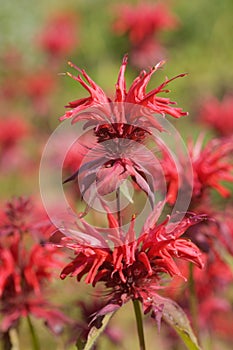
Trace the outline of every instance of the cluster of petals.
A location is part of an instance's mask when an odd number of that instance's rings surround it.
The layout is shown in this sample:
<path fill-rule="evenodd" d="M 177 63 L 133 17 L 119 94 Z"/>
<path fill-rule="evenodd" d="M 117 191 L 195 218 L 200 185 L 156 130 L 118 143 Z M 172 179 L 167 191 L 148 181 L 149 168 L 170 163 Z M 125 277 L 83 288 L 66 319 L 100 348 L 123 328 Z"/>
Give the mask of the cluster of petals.
<path fill-rule="evenodd" d="M 25 74 L 23 87 L 25 94 L 33 105 L 37 113 L 44 115 L 48 112 L 49 104 L 49 100 L 54 92 L 56 87 L 56 83 L 55 76 L 47 71 L 39 68 L 36 76 L 34 73 L 26 75 Z"/>
<path fill-rule="evenodd" d="M 16 115 L 6 115 L 8 116 L 3 116 L 0 120 L 0 152 L 6 151 L 17 144 L 17 143 L 27 135 L 29 131 L 29 127 L 27 124 L 20 116 Z"/>
<path fill-rule="evenodd" d="M 219 192 L 221 196 L 225 197 L 229 197 L 230 191 L 221 183 L 224 181 L 233 182 L 233 162 L 232 164 L 233 143 L 231 138 L 223 139 L 214 139 L 210 141 L 203 147 L 202 136 L 197 140 L 196 144 L 192 146 L 190 144 L 190 156 L 191 158 L 194 176 L 194 182 L 193 197 L 200 197 L 206 188 L 210 188 L 214 189 Z"/>
<path fill-rule="evenodd" d="M 202 134 L 195 143 L 188 143 L 188 150 L 193 173 L 193 183 L 191 183 L 190 178 L 185 172 L 185 168 L 177 170 L 174 162 L 165 149 L 162 150 L 163 156 L 161 162 L 164 172 L 168 188 L 167 200 L 170 204 L 174 204 L 177 198 L 178 191 L 185 190 L 188 186 L 193 188 L 192 195 L 192 205 L 201 198 L 207 194 L 210 189 L 215 189 L 221 196 L 225 198 L 230 196 L 230 191 L 223 182 L 233 182 L 233 160 L 232 156 L 233 152 L 233 145 L 232 138 L 227 138 L 213 139 L 204 144 Z M 182 165 L 182 158 L 181 160 L 180 159 Z"/>
<path fill-rule="evenodd" d="M 153 65 L 158 60 L 160 60 L 167 56 L 166 50 L 159 36 L 160 32 L 164 30 L 170 30 L 176 28 L 179 24 L 178 20 L 174 14 L 172 14 L 167 5 L 160 3 L 154 4 L 142 1 L 136 5 L 122 4 L 116 7 L 115 13 L 117 13 L 116 19 L 113 24 L 113 30 L 117 35 L 121 35 L 127 36 L 130 44 L 130 55 L 132 64 L 137 67 L 143 67 Z"/>
<path fill-rule="evenodd" d="M 20 114 L 12 114 L 4 113 L 0 119 L 0 169 L 1 173 L 7 174 L 14 169 L 18 173 L 20 170 L 25 171 L 25 168 L 28 164 L 28 160 L 29 156 L 28 154 L 28 150 L 23 147 L 26 140 L 27 142 L 31 132 L 31 126 L 24 120 Z"/>
<path fill-rule="evenodd" d="M 115 113 L 111 109 L 111 105 L 113 106 L 117 103 L 124 103 L 126 106 L 131 104 L 140 106 L 149 109 L 151 113 L 157 113 L 163 115 L 168 114 L 176 118 L 178 118 L 188 114 L 180 108 L 173 107 L 175 103 L 168 98 L 156 96 L 160 93 L 169 92 L 166 88 L 167 84 L 176 78 L 184 76 L 186 74 L 181 74 L 169 80 L 168 79 L 156 88 L 149 92 L 146 91 L 147 86 L 152 76 L 164 63 L 163 61 L 159 62 L 156 66 L 152 67 L 147 73 L 144 69 L 140 74 L 133 82 L 128 91 L 126 90 L 125 73 L 128 58 L 126 54 L 123 59 L 116 85 L 115 99 L 112 99 L 107 96 L 103 90 L 89 77 L 85 71 L 78 68 L 74 64 L 70 63 L 71 66 L 78 70 L 79 74 L 78 76 L 74 76 L 69 73 L 66 73 L 78 82 L 90 93 L 90 97 L 85 97 L 71 102 L 66 106 L 72 110 L 65 113 L 65 115 L 59 119 L 62 120 L 72 118 L 73 123 L 82 120 L 94 121 L 96 123 L 111 123 L 109 124 L 118 123 L 133 124 L 137 122 L 138 117 L 131 113 Z M 147 125 L 158 127 L 158 124 L 153 116 L 147 115 L 148 116 L 143 116 Z M 98 108 L 98 106 L 101 112 L 104 109 L 104 113 L 79 113 L 93 107 Z"/>
<path fill-rule="evenodd" d="M 77 43 L 77 37 L 76 32 L 77 20 L 72 13 L 62 13 L 58 12 L 53 15 L 48 19 L 47 24 L 43 29 L 39 36 L 39 44 L 43 50 L 53 57 L 59 57 L 62 55 L 66 55 L 70 53 L 73 49 L 73 48 Z"/>
<path fill-rule="evenodd" d="M 0 285 L 0 304 L 1 324 L 0 331 L 5 332 L 16 325 L 20 318 L 28 315 L 32 315 L 37 318 L 42 318 L 48 327 L 53 333 L 58 334 L 63 330 L 65 324 L 71 321 L 59 309 L 47 301 L 44 295 L 44 289 L 45 285 L 54 275 L 54 270 L 57 270 L 60 265 L 57 259 L 57 250 L 53 247 L 49 247 L 45 248 L 38 244 L 34 245 L 29 253 L 25 247 L 19 247 L 23 243 L 15 238 L 8 239 L 8 246 L 1 244 L 0 249 L 1 266 L 0 269 L 1 278 Z"/>
<path fill-rule="evenodd" d="M 166 5 L 161 3 L 153 4 L 142 2 L 136 6 L 132 6 L 128 4 L 125 4 L 118 7 L 118 12 L 119 14 L 113 26 L 114 31 L 118 34 L 122 35 L 123 34 L 128 33 L 129 39 L 134 46 L 140 43 L 152 36 L 158 32 L 164 29 L 170 29 L 175 27 L 178 25 L 178 21 L 176 17 L 170 13 Z"/>
<path fill-rule="evenodd" d="M 29 234 L 35 237 L 40 230 L 42 234 L 36 238 L 40 241 L 43 236 L 44 231 L 48 228 L 48 223 L 43 217 L 39 224 L 30 220 L 30 213 L 32 210 L 32 205 L 29 198 L 19 197 L 6 204 L 6 206 L 1 214 L 0 238 L 1 264 L 0 268 L 1 272 L 0 291 L 0 295 L 4 298 L 13 295 L 24 293 L 32 292 L 36 294 L 40 294 L 43 283 L 51 278 L 55 269 L 62 265 L 58 258 L 59 254 L 57 249 L 50 245 L 43 245 L 36 243 L 28 250 L 25 240 L 25 235 Z"/>
<path fill-rule="evenodd" d="M 15 235 L 14 237 L 5 237 L 4 241 L 5 245 L 1 242 L 0 248 L 1 264 L 0 272 L 1 270 L 0 296 L 4 297 L 12 293 L 15 295 L 31 291 L 37 294 L 41 294 L 41 288 L 44 282 L 49 280 L 53 274 L 54 270 L 60 266 L 56 258 L 57 250 L 53 247 L 44 247 L 39 244 L 34 245 L 28 253 L 25 246 L 21 247 L 20 246 L 21 239 Z"/>
<path fill-rule="evenodd" d="M 146 160 L 145 153 L 139 145 L 136 148 L 135 144 L 143 143 L 146 138 L 150 133 L 149 127 L 153 127 L 161 131 L 163 128 L 158 120 L 153 114 L 157 113 L 161 116 L 168 114 L 176 118 L 180 117 L 187 114 L 180 109 L 172 106 L 175 103 L 166 98 L 156 96 L 161 92 L 169 92 L 165 88 L 167 84 L 175 78 L 167 80 L 158 87 L 147 93 L 146 88 L 150 80 L 153 73 L 162 66 L 163 62 L 161 62 L 147 72 L 143 71 L 134 81 L 127 92 L 125 78 L 125 71 L 127 63 L 127 56 L 124 56 L 117 81 L 115 97 L 112 101 L 100 87 L 93 82 L 86 72 L 71 64 L 74 67 L 80 72 L 80 76 L 71 76 L 76 80 L 90 93 L 90 97 L 83 98 L 69 103 L 67 107 L 72 108 L 60 119 L 62 120 L 71 118 L 73 123 L 85 120 L 88 126 L 94 126 L 94 135 L 99 146 L 89 153 L 82 167 L 78 168 L 76 172 L 64 181 L 74 180 L 79 175 L 83 173 L 84 183 L 83 195 L 93 182 L 96 180 L 98 192 L 104 195 L 110 193 L 115 190 L 117 186 L 129 176 L 149 197 L 151 203 L 153 203 L 153 195 L 154 189 L 151 183 L 151 173 L 148 169 L 148 164 L 151 164 L 151 160 Z"/>
<path fill-rule="evenodd" d="M 86 222 L 82 221 L 85 228 L 85 234 L 90 236 L 88 246 L 88 239 L 83 242 L 78 233 L 76 239 L 68 236 L 62 238 L 61 244 L 71 249 L 75 252 L 76 256 L 61 272 L 61 278 L 63 279 L 69 275 L 74 276 L 79 280 L 85 275 L 85 283 L 95 285 L 99 282 L 103 282 L 107 288 L 111 289 L 111 304 L 119 306 L 130 299 L 138 299 L 144 303 L 148 298 L 152 300 L 157 296 L 156 291 L 162 287 L 164 276 L 178 276 L 183 277 L 175 261 L 177 259 L 189 261 L 194 263 L 201 268 L 203 264 L 200 251 L 190 240 L 181 237 L 189 227 L 203 220 L 203 216 L 197 216 L 190 214 L 175 225 L 169 222 L 169 218 L 157 225 L 155 218 L 156 214 L 152 212 L 154 214 L 149 216 L 138 238 L 135 237 L 134 224 L 133 218 L 128 231 L 124 238 L 121 232 L 116 219 L 112 214 L 108 214 L 109 224 L 109 233 L 105 241 L 98 230 L 88 225 Z M 91 243 L 91 236 L 100 241 L 97 247 Z"/>
<path fill-rule="evenodd" d="M 36 242 L 40 242 L 42 243 L 47 240 L 50 234 L 54 229 L 47 215 L 41 207 L 32 202 L 31 198 L 20 196 L 22 197 L 15 197 L 6 203 L 0 212 L 1 223 L 0 227 L 1 233 L 1 240 L 5 236 L 13 237 L 15 234 L 17 238 L 20 235 L 28 234 L 33 237 Z"/>
<path fill-rule="evenodd" d="M 44 294 L 44 288 L 47 283 L 55 275 L 55 271 L 62 266 L 60 258 L 61 254 L 56 247 L 46 244 L 40 244 L 38 241 L 40 241 L 48 227 L 48 223 L 42 216 L 38 224 L 34 221 L 30 222 L 30 214 L 32 210 L 32 204 L 27 198 L 19 197 L 8 203 L 1 213 L 0 238 L 0 257 L 1 261 L 0 268 L 0 313 L 2 317 L 1 331 L 5 332 L 10 328 L 16 324 L 20 317 L 26 316 L 32 312 L 36 317 L 43 317 L 53 332 L 56 332 L 56 327 L 62 323 L 65 319 L 60 312 L 46 301 Z M 36 243 L 34 240 L 38 233 L 40 233 Z M 57 330 L 61 331 L 60 325 Z M 30 244 L 32 238 L 33 243 Z M 58 317 L 59 313 L 61 317 Z"/>
<path fill-rule="evenodd" d="M 208 125 L 217 131 L 219 135 L 224 136 L 229 136 L 233 135 L 233 95 L 227 93 L 220 102 L 216 97 L 209 97 L 202 105 L 200 109 L 200 120 Z"/>
<path fill-rule="evenodd" d="M 64 183 L 73 180 L 78 176 L 82 183 L 81 192 L 83 197 L 87 192 L 87 197 L 91 192 L 91 187 L 92 185 L 96 186 L 95 196 L 102 196 L 114 192 L 129 176 L 132 180 L 137 186 L 146 193 L 153 208 L 154 202 L 154 196 L 155 188 L 159 186 L 153 177 L 158 173 L 157 164 L 156 162 L 151 162 L 152 153 L 148 151 L 145 147 L 137 142 L 128 142 L 127 138 L 120 139 L 116 138 L 116 140 L 107 140 L 104 144 L 100 143 L 92 150 L 88 151 L 88 156 L 84 158 L 83 162 L 73 174 L 64 181 Z"/>

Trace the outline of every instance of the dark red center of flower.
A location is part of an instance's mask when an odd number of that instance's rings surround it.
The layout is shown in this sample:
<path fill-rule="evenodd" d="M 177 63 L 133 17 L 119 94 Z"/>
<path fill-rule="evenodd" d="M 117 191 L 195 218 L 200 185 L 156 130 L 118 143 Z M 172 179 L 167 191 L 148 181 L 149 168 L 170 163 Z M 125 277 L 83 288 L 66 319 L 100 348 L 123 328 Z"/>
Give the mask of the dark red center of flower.
<path fill-rule="evenodd" d="M 121 296 L 124 295 L 128 297 L 137 297 L 138 292 L 138 288 L 141 289 L 142 280 L 145 281 L 145 279 L 148 275 L 148 271 L 142 263 L 138 261 L 136 261 L 131 265 L 122 270 L 122 273 L 124 277 L 124 280 L 122 280 L 122 276 L 117 272 L 112 275 L 112 272 L 106 279 L 106 285 L 108 288 L 112 288 L 116 297 L 117 297 L 118 293 L 120 297 L 118 301 L 120 304 L 121 300 Z"/>
<path fill-rule="evenodd" d="M 97 137 L 99 143 L 112 139 L 117 138 L 123 138 L 132 140 L 138 142 L 142 142 L 145 138 L 149 132 L 139 127 L 133 125 L 121 123 L 114 123 L 110 124 L 103 124 L 99 125 L 95 128 L 94 132 Z"/>

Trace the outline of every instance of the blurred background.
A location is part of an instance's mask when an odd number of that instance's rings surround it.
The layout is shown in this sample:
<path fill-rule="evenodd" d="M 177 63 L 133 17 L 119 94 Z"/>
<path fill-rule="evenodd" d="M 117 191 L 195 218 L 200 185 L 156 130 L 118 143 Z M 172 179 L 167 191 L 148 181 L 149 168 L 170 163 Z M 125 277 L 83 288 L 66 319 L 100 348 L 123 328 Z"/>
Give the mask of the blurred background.
<path fill-rule="evenodd" d="M 0 186 L 1 206 L 13 196 L 24 195 L 32 196 L 36 202 L 40 202 L 38 179 L 38 172 L 40 157 L 47 139 L 59 123 L 59 117 L 65 113 L 64 106 L 70 101 L 88 96 L 86 91 L 75 81 L 63 74 L 67 71 L 74 72 L 66 63 L 71 61 L 79 67 L 84 68 L 94 81 L 106 91 L 109 96 L 113 95 L 118 73 L 124 53 L 129 53 L 129 62 L 126 73 L 128 87 L 142 69 L 147 69 L 161 60 L 166 60 L 165 68 L 155 73 L 149 85 L 149 89 L 158 86 L 166 77 L 170 78 L 181 73 L 189 73 L 186 77 L 176 80 L 169 84 L 171 100 L 177 101 L 178 106 L 189 112 L 189 116 L 173 122 L 186 142 L 190 137 L 196 139 L 200 132 L 204 131 L 208 138 L 221 135 L 233 134 L 233 124 L 223 128 L 225 114 L 233 115 L 233 65 L 233 46 L 232 42 L 233 24 L 233 0 L 196 0 L 192 2 L 184 0 L 168 1 L 139 1 L 71 0 L 11 1 L 0 1 Z M 113 324 L 116 335 L 112 342 L 104 337 L 101 341 L 100 349 L 128 349 L 137 348 L 136 337 L 130 336 L 136 332 L 130 304 L 114 316 Z M 82 284 L 78 285 L 72 278 L 61 282 L 58 277 L 49 293 L 51 299 L 62 305 L 64 311 L 70 316 L 81 319 L 80 310 L 73 308 L 74 303 L 85 295 L 90 295 L 94 292 Z M 57 338 L 43 327 L 42 321 L 34 320 L 41 339 L 42 349 L 50 347 L 54 349 L 75 349 L 73 344 L 67 345 L 67 335 Z M 147 323 L 148 349 L 184 349 L 182 344 L 171 345 L 165 329 L 159 336 L 155 326 Z M 206 349 L 232 349 L 230 336 L 220 332 L 212 343 L 206 336 Z M 20 339 L 22 349 L 31 349 L 26 327 L 23 323 Z M 214 117 L 213 106 L 218 107 L 218 117 Z"/>

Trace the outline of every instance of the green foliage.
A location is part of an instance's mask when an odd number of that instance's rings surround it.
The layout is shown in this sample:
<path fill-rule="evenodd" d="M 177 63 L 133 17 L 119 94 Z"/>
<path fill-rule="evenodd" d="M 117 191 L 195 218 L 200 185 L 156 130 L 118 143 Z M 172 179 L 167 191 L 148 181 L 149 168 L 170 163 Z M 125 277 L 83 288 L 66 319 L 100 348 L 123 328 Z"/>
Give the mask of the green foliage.
<path fill-rule="evenodd" d="M 177 333 L 183 341 L 189 350 L 201 350 L 201 349 L 198 344 L 197 339 L 192 329 L 189 321 L 183 310 L 182 310 L 178 304 L 173 301 L 169 299 L 164 299 L 163 304 L 164 305 L 163 312 L 163 318 Z"/>
<path fill-rule="evenodd" d="M 86 342 L 79 338 L 76 344 L 78 350 L 91 350 L 98 338 L 105 329 L 107 327 L 108 323 L 113 315 L 114 312 L 113 312 L 105 315 L 102 320 L 102 324 L 100 328 L 96 328 L 95 326 L 91 327 L 90 331 L 89 331 L 87 340 Z"/>

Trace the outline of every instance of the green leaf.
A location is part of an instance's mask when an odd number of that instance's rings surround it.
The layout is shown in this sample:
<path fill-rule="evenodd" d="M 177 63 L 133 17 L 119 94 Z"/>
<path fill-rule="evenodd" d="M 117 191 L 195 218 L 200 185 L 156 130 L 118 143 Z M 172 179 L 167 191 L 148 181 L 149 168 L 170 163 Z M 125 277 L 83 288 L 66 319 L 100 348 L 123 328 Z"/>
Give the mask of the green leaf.
<path fill-rule="evenodd" d="M 121 185 L 120 187 L 120 191 L 123 196 L 131 203 L 133 203 L 132 195 L 129 190 L 128 183 L 128 181 L 124 181 Z"/>
<path fill-rule="evenodd" d="M 192 329 L 189 321 L 186 315 L 180 306 L 172 300 L 163 298 L 163 306 L 164 304 L 163 313 L 163 318 L 177 333 L 183 341 L 189 350 L 201 350 L 196 337 Z"/>
<path fill-rule="evenodd" d="M 114 312 L 111 312 L 103 316 L 102 323 L 100 328 L 97 328 L 94 326 L 91 328 L 88 334 L 87 340 L 85 341 L 82 339 L 78 339 L 77 343 L 76 344 L 78 350 L 91 350 L 98 338 L 104 330 L 106 327 L 112 316 Z"/>

